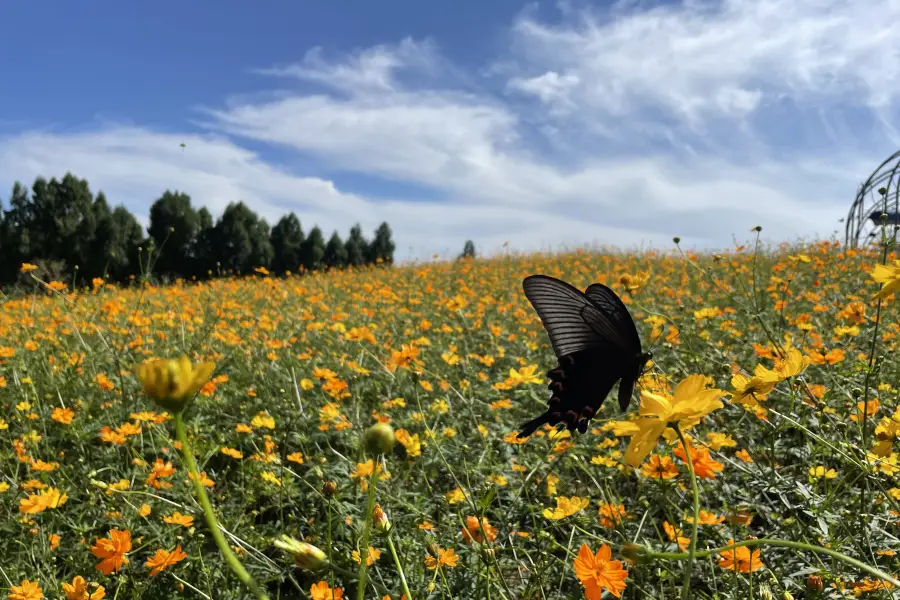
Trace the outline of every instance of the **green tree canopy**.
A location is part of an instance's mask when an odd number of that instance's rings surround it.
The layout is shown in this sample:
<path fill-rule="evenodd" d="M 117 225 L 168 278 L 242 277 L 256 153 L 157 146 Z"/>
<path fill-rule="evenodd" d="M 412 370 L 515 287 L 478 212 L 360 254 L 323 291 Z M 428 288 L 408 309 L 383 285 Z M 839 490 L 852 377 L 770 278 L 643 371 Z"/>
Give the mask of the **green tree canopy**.
<path fill-rule="evenodd" d="M 154 268 L 155 273 L 171 275 L 186 275 L 191 268 L 193 247 L 199 227 L 199 216 L 191 205 L 191 197 L 184 193 L 166 190 L 160 198 L 153 203 L 150 210 L 150 223 L 148 231 L 157 252 Z"/>
<path fill-rule="evenodd" d="M 379 259 L 386 264 L 392 264 L 394 259 L 395 244 L 392 239 L 392 233 L 391 229 L 387 223 L 384 222 L 376 229 L 374 238 L 369 247 L 368 256 L 368 261 L 375 264 Z"/>
<path fill-rule="evenodd" d="M 363 237 L 361 226 L 357 224 L 352 227 L 347 241 L 345 245 L 348 257 L 348 264 L 352 266 L 361 266 L 366 263 L 368 254 L 368 241 Z"/>
<path fill-rule="evenodd" d="M 335 231 L 326 244 L 323 260 L 325 265 L 330 268 L 340 268 L 348 265 L 348 254 L 345 245 L 337 231 Z"/>
<path fill-rule="evenodd" d="M 270 238 L 273 249 L 273 270 L 280 273 L 298 270 L 302 263 L 303 244 L 305 239 L 300 220 L 292 212 L 280 218 L 272 229 Z"/>
<path fill-rule="evenodd" d="M 325 244 L 324 237 L 320 228 L 316 225 L 309 233 L 302 246 L 301 263 L 306 270 L 313 270 L 320 269 L 323 265 L 323 261 L 325 253 Z"/>
<path fill-rule="evenodd" d="M 232 271 L 237 274 L 247 274 L 257 267 L 269 267 L 272 261 L 273 251 L 269 238 L 270 234 L 268 224 L 242 202 L 237 202 L 228 205 L 215 227 L 215 246 L 217 259 L 224 269 Z"/>

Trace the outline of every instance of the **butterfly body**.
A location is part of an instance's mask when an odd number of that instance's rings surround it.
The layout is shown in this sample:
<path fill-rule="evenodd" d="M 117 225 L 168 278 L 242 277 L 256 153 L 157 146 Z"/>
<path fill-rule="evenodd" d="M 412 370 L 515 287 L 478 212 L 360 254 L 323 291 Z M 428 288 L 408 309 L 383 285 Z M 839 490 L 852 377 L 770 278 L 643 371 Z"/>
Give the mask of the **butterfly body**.
<path fill-rule="evenodd" d="M 523 282 L 525 293 L 544 323 L 559 364 L 547 373 L 551 395 L 548 408 L 543 414 L 523 425 L 518 437 L 526 437 L 545 424 L 553 426 L 564 424 L 568 430 L 584 432 L 617 381 L 619 385 L 618 401 L 622 411 L 628 407 L 636 382 L 652 354 L 642 351 L 635 325 L 625 306 L 612 290 L 600 284 L 593 284 L 584 293 L 559 279 L 534 274 Z"/>

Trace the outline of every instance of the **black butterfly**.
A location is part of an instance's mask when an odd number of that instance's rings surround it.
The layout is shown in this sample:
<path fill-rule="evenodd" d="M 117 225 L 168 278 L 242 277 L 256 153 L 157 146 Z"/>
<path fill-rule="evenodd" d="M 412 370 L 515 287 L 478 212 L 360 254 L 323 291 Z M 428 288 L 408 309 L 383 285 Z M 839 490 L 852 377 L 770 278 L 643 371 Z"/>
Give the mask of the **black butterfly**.
<path fill-rule="evenodd" d="M 635 324 L 624 303 L 610 288 L 598 283 L 592 284 L 583 292 L 563 281 L 545 275 L 531 275 L 523 281 L 524 292 L 543 323 L 558 361 L 557 367 L 549 371 L 551 396 L 548 411 L 523 425 L 518 437 L 527 437 L 544 424 L 557 425 L 564 422 L 569 432 L 577 429 L 583 433 L 614 385 L 619 380 L 618 402 L 622 411 L 627 410 L 636 382 L 653 354 L 643 351 Z"/>

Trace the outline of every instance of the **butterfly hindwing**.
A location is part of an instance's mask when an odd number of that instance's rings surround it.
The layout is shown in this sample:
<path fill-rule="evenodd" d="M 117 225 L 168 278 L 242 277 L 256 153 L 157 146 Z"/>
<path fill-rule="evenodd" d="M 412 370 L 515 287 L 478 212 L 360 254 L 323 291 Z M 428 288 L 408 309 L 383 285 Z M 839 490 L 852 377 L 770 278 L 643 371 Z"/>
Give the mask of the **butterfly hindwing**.
<path fill-rule="evenodd" d="M 636 381 L 636 380 L 628 376 L 624 376 L 619 382 L 618 399 L 619 406 L 621 411 L 625 412 L 630 404 Z"/>
<path fill-rule="evenodd" d="M 549 372 L 551 396 L 548 409 L 544 413 L 521 427 L 518 437 L 526 437 L 545 424 L 553 426 L 564 424 L 569 431 L 586 431 L 588 423 L 600 409 L 604 400 L 619 378 L 617 368 L 596 368 L 602 364 L 610 364 L 616 361 L 615 356 L 602 349 L 592 349 L 568 355 L 559 361 L 559 365 Z"/>

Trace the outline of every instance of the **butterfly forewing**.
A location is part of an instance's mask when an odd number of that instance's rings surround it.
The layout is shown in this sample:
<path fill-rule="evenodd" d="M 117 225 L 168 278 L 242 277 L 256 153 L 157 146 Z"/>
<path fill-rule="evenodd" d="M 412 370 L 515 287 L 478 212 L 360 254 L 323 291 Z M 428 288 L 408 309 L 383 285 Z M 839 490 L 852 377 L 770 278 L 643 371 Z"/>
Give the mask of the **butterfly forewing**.
<path fill-rule="evenodd" d="M 544 275 L 534 275 L 524 279 L 523 288 L 526 296 L 537 312 L 547 332 L 554 351 L 557 356 L 563 356 L 588 349 L 603 347 L 619 347 L 622 351 L 629 352 L 630 348 L 621 344 L 626 339 L 617 333 L 618 325 L 596 308 L 583 292 L 567 283 Z M 585 311 L 589 312 L 590 324 L 585 319 Z"/>
<path fill-rule="evenodd" d="M 639 354 L 641 350 L 640 339 L 634 321 L 625 305 L 615 292 L 603 284 L 596 283 L 589 286 L 585 292 L 585 296 L 615 324 L 615 336 L 620 337 L 620 345 L 626 348 L 631 353 L 635 355 Z"/>

